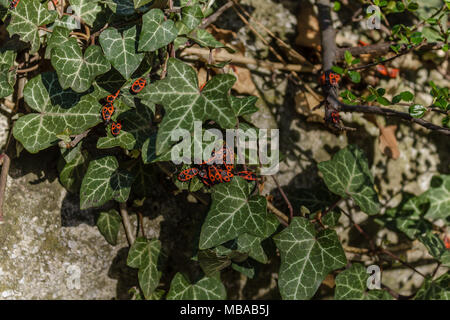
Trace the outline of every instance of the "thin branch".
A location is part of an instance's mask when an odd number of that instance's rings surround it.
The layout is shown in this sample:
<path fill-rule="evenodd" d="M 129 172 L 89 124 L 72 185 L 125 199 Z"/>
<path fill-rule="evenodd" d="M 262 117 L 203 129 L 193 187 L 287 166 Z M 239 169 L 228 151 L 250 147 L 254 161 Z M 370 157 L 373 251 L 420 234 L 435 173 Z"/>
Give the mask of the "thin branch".
<path fill-rule="evenodd" d="M 323 90 L 325 94 L 325 119 L 326 123 L 333 124 L 333 128 L 343 130 L 348 129 L 339 124 L 334 124 L 331 118 L 332 110 L 347 112 L 354 112 L 376 114 L 388 117 L 388 116 L 400 118 L 400 119 L 418 124 L 425 128 L 439 132 L 450 136 L 450 128 L 445 128 L 424 120 L 415 118 L 408 113 L 398 111 L 386 108 L 382 108 L 377 106 L 349 105 L 341 102 L 338 98 L 338 87 L 333 87 L 323 86 Z M 335 31 L 332 24 L 330 12 L 330 0 L 318 0 L 317 4 L 319 11 L 319 21 L 322 38 L 322 49 L 323 71 L 329 71 L 335 62 L 336 54 Z M 386 43 L 382 45 L 386 47 Z M 368 47 L 360 47 L 364 48 Z"/>
<path fill-rule="evenodd" d="M 145 238 L 146 238 L 144 227 L 144 225 L 143 216 L 141 212 L 137 212 L 138 217 L 139 219 L 139 223 L 141 231 L 142 236 Z"/>
<path fill-rule="evenodd" d="M 5 193 L 7 181 L 8 174 L 10 166 L 10 160 L 9 156 L 5 153 L 3 153 L 0 157 L 0 162 L 2 163 L 2 167 L 0 179 L 0 224 L 4 224 L 3 213 L 3 205 L 5 197 Z"/>
<path fill-rule="evenodd" d="M 74 138 L 71 142 L 67 143 L 63 142 L 65 141 L 60 141 L 58 145 L 59 145 L 59 147 L 67 149 L 73 148 L 83 139 L 88 135 L 91 130 L 92 129 L 89 129 L 84 132 L 78 135 L 74 136 Z"/>
<path fill-rule="evenodd" d="M 297 64 L 286 64 L 268 61 L 264 61 L 251 58 L 236 54 L 232 54 L 224 50 L 216 49 L 213 53 L 213 57 L 216 62 L 230 62 L 231 64 L 238 65 L 246 67 L 250 66 L 254 66 L 272 71 L 277 70 L 293 71 L 298 72 L 302 72 L 309 73 L 315 71 L 314 67 L 301 65 Z M 179 57 L 186 58 L 187 56 L 194 55 L 200 57 L 207 61 L 209 56 L 209 49 L 206 49 L 194 47 L 184 48 Z"/>
<path fill-rule="evenodd" d="M 382 248 L 380 248 L 381 252 L 386 254 L 398 261 L 405 266 L 411 269 L 415 272 L 422 276 L 422 277 L 426 278 L 426 276 L 422 273 L 416 269 L 416 268 L 393 253 L 386 249 Z"/>
<path fill-rule="evenodd" d="M 267 208 L 279 218 L 280 223 L 287 227 L 289 226 L 289 219 L 284 213 L 279 210 L 268 200 L 267 201 Z"/>
<path fill-rule="evenodd" d="M 348 51 L 355 57 L 362 56 L 360 55 L 368 54 L 374 56 L 379 56 L 383 55 L 392 51 L 391 46 L 398 44 L 394 42 L 384 42 L 382 43 L 364 46 L 350 47 L 338 48 L 336 51 L 336 62 L 345 61 L 345 52 Z M 442 41 L 437 43 L 428 43 L 424 44 L 421 48 L 423 50 L 438 50 L 442 48 L 444 44 Z M 399 51 L 404 51 L 408 49 L 408 46 L 405 44 L 400 44 Z"/>
<path fill-rule="evenodd" d="M 200 26 L 199 27 L 200 29 L 204 29 L 214 22 L 227 10 L 233 6 L 233 2 L 231 1 L 229 1 L 225 4 L 214 13 L 204 20 Z"/>
<path fill-rule="evenodd" d="M 295 58 L 301 63 L 308 64 L 306 65 L 312 66 L 314 65 L 310 62 L 302 55 L 295 50 L 288 44 L 274 34 L 271 30 L 266 27 L 260 22 L 249 14 L 249 12 L 239 4 L 237 0 L 233 0 L 236 6 L 250 19 L 251 19 L 260 27 L 271 37 L 281 46 L 288 50 L 288 52 L 291 56 Z"/>
<path fill-rule="evenodd" d="M 290 220 L 288 221 L 292 221 L 292 220 L 294 216 L 294 211 L 291 203 L 283 190 L 276 177 L 275 176 L 271 176 L 282 196 L 288 207 L 290 214 Z"/>
<path fill-rule="evenodd" d="M 122 218 L 122 220 L 125 231 L 129 245 L 130 247 L 135 241 L 135 237 L 133 232 L 133 228 L 130 221 L 126 205 L 126 203 L 120 203 L 119 205 Z"/>
<path fill-rule="evenodd" d="M 441 127 L 425 120 L 412 117 L 409 113 L 397 111 L 392 109 L 375 106 L 359 105 L 350 105 L 340 102 L 335 96 L 331 95 L 328 97 L 338 105 L 340 110 L 344 112 L 354 112 L 372 114 L 376 114 L 381 115 L 387 117 L 396 117 L 406 121 L 415 123 L 430 130 L 436 131 L 446 135 L 450 135 L 450 128 Z"/>

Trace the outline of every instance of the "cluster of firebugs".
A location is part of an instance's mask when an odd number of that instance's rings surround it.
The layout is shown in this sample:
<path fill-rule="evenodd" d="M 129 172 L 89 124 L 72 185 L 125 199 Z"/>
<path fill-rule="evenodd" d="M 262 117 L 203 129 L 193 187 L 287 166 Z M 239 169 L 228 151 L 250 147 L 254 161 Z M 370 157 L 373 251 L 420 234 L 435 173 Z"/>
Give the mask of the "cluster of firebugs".
<path fill-rule="evenodd" d="M 254 181 L 258 179 L 253 172 L 247 171 L 243 171 L 235 172 L 233 163 L 234 157 L 234 153 L 225 143 L 220 151 L 215 152 L 213 151 L 210 159 L 183 171 L 178 176 L 178 180 L 184 182 L 191 180 L 197 175 L 203 183 L 208 186 L 211 186 L 219 183 L 230 182 L 235 175 L 249 181 Z M 114 102 L 120 94 L 120 89 L 114 94 L 108 95 L 106 98 L 106 104 L 102 107 L 101 114 L 102 118 L 106 124 L 109 124 L 115 111 Z M 146 80 L 142 78 L 138 78 L 132 85 L 130 91 L 135 94 L 139 93 L 146 86 Z M 119 135 L 122 128 L 121 122 L 112 121 L 111 130 L 111 134 L 115 136 Z"/>
<path fill-rule="evenodd" d="M 111 120 L 112 116 L 115 111 L 114 103 L 115 99 L 120 95 L 120 89 L 114 94 L 108 95 L 106 98 L 106 104 L 102 107 L 101 114 L 103 121 L 108 125 Z M 130 91 L 135 94 L 139 93 L 144 88 L 146 84 L 146 80 L 142 78 L 138 78 L 132 85 Z M 122 128 L 122 126 L 120 122 L 113 121 L 111 127 L 111 134 L 114 136 L 118 136 Z"/>

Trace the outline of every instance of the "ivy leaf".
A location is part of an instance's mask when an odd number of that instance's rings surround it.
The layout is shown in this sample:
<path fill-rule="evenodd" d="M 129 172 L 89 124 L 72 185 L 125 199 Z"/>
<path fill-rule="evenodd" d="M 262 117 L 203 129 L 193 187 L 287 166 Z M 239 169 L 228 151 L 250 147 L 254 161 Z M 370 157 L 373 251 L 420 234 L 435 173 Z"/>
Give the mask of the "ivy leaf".
<path fill-rule="evenodd" d="M 354 263 L 351 267 L 338 274 L 335 280 L 336 285 L 335 294 L 335 300 L 391 300 L 394 298 L 389 293 L 383 290 L 371 290 L 367 288 L 367 280 L 370 278 L 364 266 L 358 263 Z"/>
<path fill-rule="evenodd" d="M 134 8 L 136 8 L 136 9 L 145 5 L 155 0 L 134 0 Z"/>
<path fill-rule="evenodd" d="M 253 279 L 255 275 L 255 266 L 248 260 L 243 261 L 245 262 L 237 263 L 232 263 L 231 267 L 234 270 L 241 273 L 247 277 L 251 279 Z"/>
<path fill-rule="evenodd" d="M 74 38 L 70 38 L 61 45 L 54 48 L 51 60 L 53 66 L 58 74 L 59 80 L 63 89 L 71 88 L 77 92 L 83 92 L 89 89 L 96 76 L 105 73 L 110 70 L 111 66 L 109 62 L 104 56 L 100 47 L 96 45 L 90 46 L 88 47 L 83 55 L 82 51 L 77 42 Z"/>
<path fill-rule="evenodd" d="M 419 240 L 424 244 L 430 254 L 436 259 L 441 262 L 444 267 L 450 267 L 450 250 L 447 249 L 443 241 L 435 234 L 430 231 L 425 234 L 419 236 Z"/>
<path fill-rule="evenodd" d="M 168 62 L 168 76 L 163 80 L 158 81 L 149 86 L 146 86 L 139 96 L 164 106 L 166 113 L 160 126 L 158 133 L 156 147 L 156 151 L 158 155 L 167 150 L 171 144 L 171 136 L 174 129 L 184 129 L 192 133 L 194 127 L 194 121 L 199 121 L 214 120 L 223 128 L 233 128 L 236 123 L 236 119 L 228 97 L 228 93 L 237 78 L 231 75 L 217 75 L 209 81 L 201 92 L 198 87 L 197 75 L 194 69 L 188 65 L 175 58 L 170 58 Z"/>
<path fill-rule="evenodd" d="M 295 300 L 309 299 L 314 295 L 321 283 L 331 271 L 344 267 L 347 262 L 344 252 L 335 231 L 328 229 L 323 230 L 317 234 L 314 228 L 314 225 L 304 218 L 295 217 L 289 226 L 273 238 L 281 254 L 281 264 L 278 283 L 281 295 L 283 299 L 297 299 Z"/>
<path fill-rule="evenodd" d="M 258 99 L 258 98 L 254 96 L 250 96 L 242 98 L 238 98 L 233 96 L 231 96 L 231 105 L 233 109 L 236 116 L 241 116 L 256 113 L 259 109 L 255 105 Z"/>
<path fill-rule="evenodd" d="M 430 207 L 424 217 L 434 220 L 441 219 L 447 220 L 450 215 L 450 175 L 441 175 L 432 179 L 432 183 L 430 189 L 426 192 L 424 196 L 430 201 Z"/>
<path fill-rule="evenodd" d="M 164 21 L 164 14 L 162 10 L 157 9 L 153 9 L 143 15 L 143 23 L 142 30 L 140 36 L 139 47 L 139 51 L 155 51 L 165 46 L 174 41 L 177 36 L 178 32 L 173 21 L 169 19 L 169 20 Z"/>
<path fill-rule="evenodd" d="M 130 249 L 127 260 L 127 265 L 131 267 L 139 269 L 138 276 L 139 284 L 143 292 L 146 299 L 149 299 L 159 284 L 160 279 L 162 274 L 161 269 L 161 242 L 158 240 L 148 240 L 144 238 L 137 238 Z"/>
<path fill-rule="evenodd" d="M 156 153 L 156 134 L 152 134 L 144 143 L 142 147 L 142 153 L 141 151 L 143 163 L 146 164 L 154 162 L 157 158 Z"/>
<path fill-rule="evenodd" d="M 414 299 L 417 300 L 450 300 L 450 273 L 446 273 L 434 280 L 426 278 L 424 283 L 417 293 Z"/>
<path fill-rule="evenodd" d="M 152 113 L 150 109 L 142 105 L 138 105 L 138 107 L 122 112 L 116 119 L 122 123 L 122 129 L 119 135 L 115 137 L 108 131 L 107 137 L 100 137 L 97 143 L 97 148 L 101 149 L 117 147 L 118 146 L 128 150 L 141 149 L 148 138 L 152 133 L 151 125 L 152 117 Z"/>
<path fill-rule="evenodd" d="M 267 228 L 267 218 L 266 199 L 261 196 L 250 196 L 253 189 L 254 185 L 239 177 L 235 177 L 231 183 L 217 185 L 213 189 L 212 200 L 212 204 L 201 230 L 200 239 L 200 249 L 207 249 L 233 239 L 244 233 L 248 233 L 253 235 L 262 237 L 266 234 Z"/>
<path fill-rule="evenodd" d="M 197 256 L 198 262 L 203 272 L 208 276 L 212 276 L 231 265 L 231 259 L 229 254 L 221 254 L 213 250 L 209 249 L 207 250 L 203 250 L 199 252 Z"/>
<path fill-rule="evenodd" d="M 133 171 L 133 173 L 136 177 L 132 187 L 133 192 L 140 197 L 145 197 L 150 196 L 158 183 L 157 177 L 154 171 L 152 166 L 142 164 L 140 161 Z"/>
<path fill-rule="evenodd" d="M 248 253 L 249 257 L 250 257 L 259 262 L 265 264 L 268 262 L 268 258 L 261 244 L 264 239 L 247 233 L 244 233 L 238 237 L 237 242 L 238 251 L 245 253 Z"/>
<path fill-rule="evenodd" d="M 330 191 L 344 198 L 352 197 L 361 210 L 368 214 L 378 214 L 380 207 L 377 194 L 374 188 L 374 182 L 373 177 L 369 169 L 367 160 L 363 152 L 357 146 L 351 145 L 341 150 L 331 160 L 319 163 L 318 167 L 323 176 L 325 182 Z"/>
<path fill-rule="evenodd" d="M 144 53 L 136 53 L 137 46 L 136 39 L 136 27 L 134 27 L 124 31 L 122 36 L 117 29 L 111 28 L 104 30 L 99 37 L 99 41 L 105 53 L 106 57 L 117 70 L 123 75 L 125 79 L 129 79 L 133 73 L 138 67 L 144 57 Z"/>
<path fill-rule="evenodd" d="M 192 6 L 183 7 L 181 13 L 182 17 L 181 21 L 188 29 L 190 31 L 197 27 L 201 22 L 204 16 L 200 5 L 190 5 Z"/>
<path fill-rule="evenodd" d="M 38 112 L 25 115 L 19 118 L 15 124 L 13 130 L 14 137 L 21 142 L 30 153 L 34 153 L 47 148 L 57 143 L 58 141 L 57 135 L 67 130 L 73 135 L 79 134 L 101 122 L 100 113 L 100 104 L 91 95 L 82 96 L 71 90 L 63 90 L 60 85 L 57 77 L 55 73 L 43 73 L 29 81 L 25 87 L 24 92 L 25 102 L 34 110 Z"/>
<path fill-rule="evenodd" d="M 100 232 L 105 238 L 108 243 L 112 245 L 117 245 L 117 239 L 120 226 L 122 220 L 120 214 L 115 210 L 113 209 L 107 212 L 101 212 L 97 221 L 97 226 Z"/>
<path fill-rule="evenodd" d="M 84 22 L 91 27 L 93 26 L 94 22 L 95 21 L 98 14 L 101 10 L 100 6 L 98 4 L 99 0 L 70 0 L 71 7 L 78 17 L 82 19 L 83 23 Z"/>
<path fill-rule="evenodd" d="M 1 70 L 3 71 L 8 69 L 13 66 L 17 54 L 14 51 L 10 50 L 6 50 L 2 52 L 0 50 L 0 62 Z"/>
<path fill-rule="evenodd" d="M 31 43 L 31 48 L 30 53 L 34 53 L 37 52 L 40 46 L 40 40 L 38 27 L 44 25 L 52 23 L 57 17 L 57 11 L 48 11 L 44 5 L 38 0 L 22 0 L 14 10 L 10 10 L 11 16 L 11 21 L 7 28 L 7 30 L 11 36 L 15 34 L 19 35 L 22 41 Z"/>
<path fill-rule="evenodd" d="M 16 78 L 16 74 L 15 70 L 9 71 L 10 67 L 10 65 L 6 64 L 0 64 L 0 98 L 3 98 L 13 94 L 14 90 L 14 86 Z"/>
<path fill-rule="evenodd" d="M 72 159 L 68 160 L 66 159 L 67 162 L 64 163 L 60 171 L 60 175 L 59 175 L 61 183 L 67 190 L 74 193 L 78 193 L 81 185 L 81 182 L 86 172 L 88 164 L 89 155 L 86 150 L 79 150 Z M 81 148 L 82 143 L 80 142 L 76 148 Z"/>
<path fill-rule="evenodd" d="M 203 29 L 196 29 L 189 34 L 188 37 L 197 43 L 201 46 L 211 48 L 221 48 L 225 47 L 225 45 L 215 39 L 213 35 L 210 34 L 207 30 Z"/>
<path fill-rule="evenodd" d="M 167 300 L 226 300 L 226 292 L 225 288 L 220 279 L 211 277 L 205 277 L 200 280 L 194 284 L 190 284 L 190 283 L 181 273 L 177 273 L 173 279 L 170 288 L 169 292 L 167 296 Z"/>
<path fill-rule="evenodd" d="M 50 60 L 51 58 L 52 49 L 62 45 L 69 40 L 69 38 L 71 30 L 68 29 L 60 26 L 53 27 L 53 31 L 48 39 L 45 54 L 45 58 Z"/>
<path fill-rule="evenodd" d="M 128 198 L 134 177 L 129 172 L 118 170 L 119 165 L 117 159 L 113 156 L 106 156 L 90 162 L 87 172 L 82 182 L 80 194 L 80 207 L 82 210 L 92 207 L 98 207 L 110 200 L 114 199 L 119 202 L 125 202 Z"/>

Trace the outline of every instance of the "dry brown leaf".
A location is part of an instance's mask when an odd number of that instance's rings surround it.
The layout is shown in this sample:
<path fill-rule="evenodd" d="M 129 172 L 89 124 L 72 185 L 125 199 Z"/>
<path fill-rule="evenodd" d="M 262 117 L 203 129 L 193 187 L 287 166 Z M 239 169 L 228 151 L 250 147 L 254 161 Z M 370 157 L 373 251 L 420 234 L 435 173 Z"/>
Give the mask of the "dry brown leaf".
<path fill-rule="evenodd" d="M 252 79 L 252 75 L 249 69 L 233 65 L 230 65 L 225 68 L 226 72 L 232 71 L 232 73 L 236 76 L 237 80 L 233 87 L 233 88 L 237 93 L 245 95 L 250 95 L 259 96 L 259 93 Z"/>
<path fill-rule="evenodd" d="M 213 35 L 216 40 L 220 41 L 225 44 L 229 43 L 233 40 L 237 38 L 237 34 L 234 31 L 225 29 L 218 28 L 214 25 L 210 25 L 207 30 Z"/>
<path fill-rule="evenodd" d="M 315 98 L 312 94 L 306 91 L 301 91 L 295 96 L 296 107 L 296 111 L 301 114 L 307 117 L 307 122 L 317 122 L 324 123 L 324 112 L 323 108 L 319 108 L 315 110 L 312 109 L 320 104 L 320 101 Z"/>
<path fill-rule="evenodd" d="M 386 127 L 380 126 L 379 127 L 380 129 L 379 146 L 382 153 L 395 160 L 400 156 L 400 152 L 398 148 L 398 143 L 395 134 L 397 127 L 396 125 L 391 125 Z"/>
<path fill-rule="evenodd" d="M 319 22 L 313 6 L 308 0 L 301 1 L 299 12 L 297 17 L 298 21 L 297 30 L 298 34 L 296 40 L 296 44 L 300 46 L 312 48 L 320 51 L 320 33 Z"/>
<path fill-rule="evenodd" d="M 198 70 L 198 82 L 200 87 L 204 84 L 206 83 L 207 77 L 207 72 L 205 68 L 201 68 L 199 69 Z"/>
<path fill-rule="evenodd" d="M 324 280 L 323 280 L 322 284 L 323 284 L 329 287 L 330 288 L 334 288 L 335 286 L 335 278 L 333 274 L 328 274 Z"/>

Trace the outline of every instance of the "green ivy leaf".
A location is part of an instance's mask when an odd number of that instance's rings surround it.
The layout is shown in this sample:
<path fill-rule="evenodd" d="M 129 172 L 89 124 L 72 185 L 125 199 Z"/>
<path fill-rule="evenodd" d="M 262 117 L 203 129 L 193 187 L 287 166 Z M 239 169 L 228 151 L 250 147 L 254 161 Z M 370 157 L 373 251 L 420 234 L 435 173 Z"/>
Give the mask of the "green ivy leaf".
<path fill-rule="evenodd" d="M 60 85 L 57 77 L 55 73 L 43 73 L 29 81 L 25 87 L 24 92 L 25 102 L 34 110 L 39 113 L 33 113 L 20 117 L 15 124 L 13 130 L 14 137 L 21 142 L 29 152 L 34 153 L 47 148 L 57 143 L 58 141 L 57 135 L 67 130 L 73 135 L 79 134 L 101 122 L 100 111 L 101 105 L 91 95 L 82 96 L 71 90 L 63 90 Z"/>
<path fill-rule="evenodd" d="M 1 64 L 0 62 L 0 98 L 3 98 L 13 94 L 14 90 L 14 86 L 16 79 L 16 74 L 15 70 L 10 71 L 9 68 L 10 70 L 11 65 L 7 64 Z M 1 56 L 0 54 L 0 58 L 1 60 Z"/>
<path fill-rule="evenodd" d="M 198 262 L 202 270 L 206 276 L 213 276 L 217 273 L 231 265 L 232 261 L 229 253 L 224 254 L 220 254 L 213 250 L 209 249 L 207 250 L 203 250 L 199 252 L 197 256 Z"/>
<path fill-rule="evenodd" d="M 128 255 L 127 262 L 128 266 L 139 269 L 138 274 L 139 285 L 143 292 L 146 299 L 149 299 L 159 284 L 160 279 L 162 274 L 161 269 L 161 242 L 158 240 L 148 240 L 144 238 L 137 238 L 131 247 Z"/>
<path fill-rule="evenodd" d="M 96 76 L 105 73 L 110 70 L 111 66 L 109 62 L 104 56 L 100 47 L 96 45 L 89 46 L 83 54 L 77 42 L 74 38 L 70 38 L 60 46 L 54 47 L 51 61 L 53 66 L 58 74 L 59 80 L 63 89 L 71 88 L 77 92 L 83 92 L 89 89 Z"/>
<path fill-rule="evenodd" d="M 134 8 L 136 9 L 145 5 L 155 0 L 134 0 Z"/>
<path fill-rule="evenodd" d="M 87 170 L 89 155 L 86 150 L 79 150 L 74 156 L 70 156 L 71 159 L 64 163 L 60 171 L 60 180 L 62 184 L 65 188 L 71 192 L 75 193 L 79 192 L 82 180 Z M 81 141 L 77 146 L 75 150 L 80 149 L 82 144 Z"/>
<path fill-rule="evenodd" d="M 366 268 L 362 265 L 358 263 L 354 263 L 351 267 L 340 273 L 336 278 L 335 283 L 336 283 L 335 296 L 335 300 L 392 300 L 393 298 L 389 293 L 383 290 L 371 290 L 367 288 L 367 281 L 370 275 L 366 272 Z"/>
<path fill-rule="evenodd" d="M 450 215 L 450 175 L 440 175 L 432 180 L 432 185 L 428 191 L 424 195 L 430 202 L 430 207 L 424 217 L 434 220 L 441 219 L 447 220 Z M 437 186 L 433 186 L 433 182 L 435 182 Z"/>
<path fill-rule="evenodd" d="M 374 180 L 368 166 L 367 160 L 363 152 L 357 146 L 351 145 L 341 150 L 331 160 L 324 162 L 318 164 L 319 169 L 322 174 L 327 187 L 334 193 L 346 199 L 350 196 L 363 211 L 368 214 L 378 214 L 380 207 L 377 194 L 374 188 Z"/>
<path fill-rule="evenodd" d="M 181 22 L 187 27 L 188 31 L 188 32 L 192 30 L 198 26 L 201 22 L 204 16 L 200 5 L 190 5 L 192 6 L 183 7 L 181 12 L 182 18 Z"/>
<path fill-rule="evenodd" d="M 44 25 L 52 23 L 57 17 L 57 11 L 48 11 L 44 5 L 38 0 L 21 0 L 15 10 L 10 10 L 11 16 L 11 21 L 8 26 L 7 30 L 11 36 L 15 34 L 19 35 L 22 41 L 26 42 L 30 42 L 31 46 L 30 54 L 37 52 L 40 46 L 40 39 L 38 27 Z"/>
<path fill-rule="evenodd" d="M 117 29 L 109 28 L 103 31 L 99 37 L 99 41 L 105 53 L 106 57 L 111 63 L 122 75 L 125 79 L 129 79 L 133 73 L 139 66 L 144 57 L 143 53 L 138 54 L 136 51 L 137 47 L 136 34 L 136 27 L 134 27 L 124 31 L 122 36 Z"/>
<path fill-rule="evenodd" d="M 424 106 L 417 104 L 410 106 L 409 111 L 410 115 L 415 118 L 422 118 L 427 110 Z"/>
<path fill-rule="evenodd" d="M 294 217 L 287 228 L 273 238 L 281 254 L 281 264 L 278 283 L 281 295 L 283 299 L 297 300 L 308 299 L 314 295 L 321 283 L 331 271 L 344 267 L 347 262 L 344 252 L 335 231 L 328 229 L 323 230 L 317 234 L 312 223 L 304 218 Z"/>
<path fill-rule="evenodd" d="M 80 194 L 80 207 L 82 210 L 92 207 L 98 207 L 110 200 L 114 199 L 119 202 L 125 202 L 128 198 L 134 177 L 129 172 L 118 170 L 119 165 L 117 159 L 113 156 L 106 156 L 90 162 L 87 172 L 82 182 Z"/>
<path fill-rule="evenodd" d="M 152 102 L 161 104 L 164 106 L 166 113 L 160 126 L 158 133 L 156 145 L 156 151 L 158 155 L 170 148 L 172 131 L 176 129 L 184 129 L 192 133 L 194 127 L 194 121 L 199 121 L 214 120 L 223 128 L 233 128 L 236 124 L 236 118 L 230 104 L 228 94 L 236 79 L 231 75 L 218 75 L 212 78 L 206 85 L 200 93 L 198 86 L 197 74 L 194 69 L 188 65 L 175 58 L 170 58 L 168 62 L 168 76 L 163 80 L 158 81 L 149 86 L 146 86 L 138 96 L 144 100 L 147 99 Z"/>
<path fill-rule="evenodd" d="M 153 162 L 157 159 L 156 152 L 156 134 L 152 134 L 144 143 L 142 147 L 142 159 L 144 164 L 152 163 Z"/>
<path fill-rule="evenodd" d="M 221 48 L 225 47 L 225 45 L 215 39 L 213 35 L 210 34 L 207 30 L 203 29 L 196 29 L 191 32 L 188 36 L 189 38 L 197 43 L 201 46 L 203 47 L 214 48 Z"/>
<path fill-rule="evenodd" d="M 83 22 L 84 22 L 91 27 L 93 26 L 95 19 L 96 21 L 97 16 L 101 11 L 99 4 L 98 6 L 99 0 L 69 0 L 71 7 L 77 16 L 81 18 Z"/>
<path fill-rule="evenodd" d="M 100 232 L 105 238 L 108 243 L 112 245 L 117 245 L 117 240 L 118 234 L 122 219 L 118 212 L 113 209 L 107 212 L 101 212 L 97 221 L 97 226 Z"/>
<path fill-rule="evenodd" d="M 262 237 L 266 234 L 267 228 L 267 218 L 266 199 L 261 196 L 250 196 L 253 189 L 254 185 L 239 177 L 235 177 L 231 183 L 217 185 L 213 189 L 212 200 L 212 204 L 201 230 L 199 247 L 202 249 L 207 249 L 233 239 L 244 233 L 248 233 L 257 236 Z"/>
<path fill-rule="evenodd" d="M 255 266 L 248 260 L 245 261 L 240 263 L 232 263 L 231 265 L 232 269 L 236 271 L 241 273 L 247 277 L 251 279 L 253 279 L 255 275 Z"/>
<path fill-rule="evenodd" d="M 52 51 L 55 48 L 62 45 L 69 40 L 69 38 L 71 30 L 68 29 L 60 26 L 56 26 L 51 34 L 47 43 L 47 45 L 45 53 L 45 58 L 50 60 Z"/>
<path fill-rule="evenodd" d="M 190 283 L 181 273 L 177 273 L 173 279 L 170 288 L 169 292 L 167 296 L 167 300 L 222 300 L 226 299 L 226 292 L 225 288 L 220 279 L 216 278 L 205 277 L 200 280 L 194 284 L 190 284 Z"/>
<path fill-rule="evenodd" d="M 233 96 L 231 96 L 231 105 L 233 109 L 236 116 L 241 116 L 256 113 L 259 109 L 255 105 L 258 99 L 258 98 L 254 96 L 250 96 L 242 98 L 238 98 Z"/>
<path fill-rule="evenodd" d="M 153 9 L 143 15 L 143 21 L 142 30 L 140 36 L 139 47 L 139 51 L 155 51 L 165 46 L 174 41 L 177 36 L 178 32 L 173 21 L 169 19 L 169 20 L 164 21 L 164 14 L 161 10 L 157 9 Z"/>
<path fill-rule="evenodd" d="M 446 273 L 434 280 L 426 278 L 424 283 L 417 293 L 414 299 L 417 300 L 450 300 L 450 273 Z"/>
<path fill-rule="evenodd" d="M 445 246 L 444 242 L 435 234 L 430 231 L 425 234 L 419 236 L 419 240 L 424 244 L 430 254 L 436 259 L 441 262 L 444 267 L 450 267 L 450 251 Z"/>
<path fill-rule="evenodd" d="M 134 108 L 121 113 L 116 119 L 122 123 L 122 130 L 118 136 L 113 136 L 109 129 L 108 132 L 107 137 L 101 137 L 97 142 L 97 148 L 102 149 L 111 148 L 119 146 L 127 150 L 140 149 L 143 147 L 144 143 L 152 133 L 151 125 L 152 117 L 152 113 L 150 109 L 140 104 L 137 108 Z"/>

